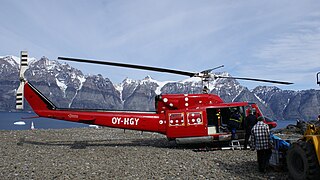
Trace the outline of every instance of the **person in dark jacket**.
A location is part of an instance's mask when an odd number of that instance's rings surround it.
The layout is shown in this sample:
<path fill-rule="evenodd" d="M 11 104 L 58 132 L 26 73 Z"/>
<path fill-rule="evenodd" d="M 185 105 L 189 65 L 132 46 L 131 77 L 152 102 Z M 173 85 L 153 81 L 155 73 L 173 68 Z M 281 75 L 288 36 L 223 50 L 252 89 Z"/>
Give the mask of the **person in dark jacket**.
<path fill-rule="evenodd" d="M 237 139 L 236 135 L 236 131 L 239 127 L 241 123 L 241 116 L 238 110 L 233 110 L 231 114 L 230 118 L 228 122 L 228 126 L 231 131 L 232 136 L 231 137 L 232 140 Z"/>
<path fill-rule="evenodd" d="M 247 148 L 249 139 L 251 135 L 251 131 L 253 127 L 257 122 L 257 119 L 255 115 L 253 115 L 251 110 L 249 108 L 248 112 L 248 116 L 245 119 L 245 134 L 244 149 L 246 150 Z"/>

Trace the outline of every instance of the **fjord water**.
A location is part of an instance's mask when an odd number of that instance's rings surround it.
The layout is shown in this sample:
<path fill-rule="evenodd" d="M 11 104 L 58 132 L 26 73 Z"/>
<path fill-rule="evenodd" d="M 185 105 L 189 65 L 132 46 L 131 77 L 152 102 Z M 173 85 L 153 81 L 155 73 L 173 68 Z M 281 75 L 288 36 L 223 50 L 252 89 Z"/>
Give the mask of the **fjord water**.
<path fill-rule="evenodd" d="M 71 128 L 88 127 L 88 125 L 87 124 L 77 123 L 59 120 L 57 120 L 46 118 L 33 118 L 31 117 L 36 117 L 36 114 L 32 112 L 0 112 L 0 130 L 27 130 L 31 128 L 32 121 L 33 123 L 35 128 L 38 129 L 58 129 Z M 281 120 L 277 121 L 278 126 L 275 129 L 285 128 L 288 124 L 296 124 L 296 120 Z M 26 124 L 24 125 L 15 125 L 16 122 L 23 122 Z"/>
<path fill-rule="evenodd" d="M 27 130 L 31 128 L 32 121 L 33 123 L 35 128 L 38 129 L 56 129 L 71 128 L 88 127 L 88 125 L 87 124 L 77 123 L 65 121 L 57 120 L 46 118 L 33 118 L 37 116 L 35 113 L 31 112 L 0 112 L 0 130 Z M 25 123 L 25 125 L 15 125 L 14 123 L 18 122 L 22 122 L 21 121 Z"/>

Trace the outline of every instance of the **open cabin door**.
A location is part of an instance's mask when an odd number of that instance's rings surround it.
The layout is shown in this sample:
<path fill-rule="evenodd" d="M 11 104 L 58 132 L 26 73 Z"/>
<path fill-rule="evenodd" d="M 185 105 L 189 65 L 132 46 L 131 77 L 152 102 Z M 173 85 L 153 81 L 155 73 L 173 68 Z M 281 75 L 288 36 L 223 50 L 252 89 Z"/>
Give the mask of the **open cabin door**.
<path fill-rule="evenodd" d="M 216 133 L 220 133 L 228 131 L 230 131 L 230 129 L 228 129 L 228 126 L 232 112 L 232 111 L 236 110 L 239 111 L 241 116 L 240 121 L 239 128 L 236 129 L 243 129 L 243 121 L 245 117 L 244 107 L 242 106 L 236 106 L 238 107 L 234 107 L 216 108 L 207 108 L 206 113 L 207 113 L 208 127 L 208 135 L 211 135 Z"/>
<path fill-rule="evenodd" d="M 230 112 L 229 108 L 209 108 L 205 111 L 207 112 L 208 126 L 208 135 L 212 135 L 217 133 L 221 133 L 221 131 L 226 129 L 227 128 L 227 124 L 230 118 Z"/>
<path fill-rule="evenodd" d="M 215 122 L 218 122 L 217 109 L 211 108 L 207 108 L 206 112 L 207 116 L 207 125 L 208 135 L 212 135 L 217 133 L 217 127 L 218 129 L 217 125 L 219 124 Z"/>

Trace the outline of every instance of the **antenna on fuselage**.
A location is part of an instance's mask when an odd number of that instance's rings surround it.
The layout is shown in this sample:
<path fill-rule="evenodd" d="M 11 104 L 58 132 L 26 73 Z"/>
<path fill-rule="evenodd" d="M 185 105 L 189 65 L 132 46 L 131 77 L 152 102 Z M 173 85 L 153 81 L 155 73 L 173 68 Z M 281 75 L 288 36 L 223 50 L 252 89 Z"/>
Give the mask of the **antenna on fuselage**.
<path fill-rule="evenodd" d="M 26 80 L 24 74 L 25 72 L 28 68 L 28 52 L 26 51 L 21 51 L 20 56 L 20 67 L 19 78 L 20 84 L 17 90 L 16 99 L 16 109 L 18 110 L 22 110 L 24 107 L 24 86 L 26 82 Z"/>

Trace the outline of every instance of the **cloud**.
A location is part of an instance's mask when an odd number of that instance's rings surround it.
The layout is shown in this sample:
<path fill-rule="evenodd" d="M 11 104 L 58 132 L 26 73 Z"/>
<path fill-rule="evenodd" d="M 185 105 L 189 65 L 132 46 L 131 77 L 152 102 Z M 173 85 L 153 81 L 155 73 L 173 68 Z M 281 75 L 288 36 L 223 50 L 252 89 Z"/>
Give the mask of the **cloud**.
<path fill-rule="evenodd" d="M 283 33 L 271 39 L 259 49 L 257 51 L 255 56 L 264 62 L 260 64 L 262 65 L 267 73 L 276 72 L 286 79 L 296 82 L 297 84 L 302 83 L 306 85 L 312 86 L 315 80 L 309 76 L 314 76 L 317 71 L 320 71 L 320 25 L 320 14 L 312 14 L 311 16 L 307 17 L 305 21 L 297 22 L 294 26 L 290 27 L 293 28 L 293 32 Z M 308 79 L 305 77 L 309 77 Z"/>
<path fill-rule="evenodd" d="M 225 68 L 220 70 L 230 72 L 233 76 L 238 76 L 262 78 L 286 80 L 306 79 L 306 76 L 319 67 L 315 63 L 319 54 L 319 14 L 320 4 L 315 1 L 256 1 L 252 0 L 231 2 L 204 0 L 200 1 L 186 0 L 165 0 L 161 1 L 155 0 L 93 1 L 80 0 L 75 3 L 73 0 L 57 1 L 44 1 L 32 0 L 28 1 L 10 0 L 3 0 L 0 7 L 1 12 L 6 15 L 0 17 L 0 46 L 4 55 L 14 52 L 18 54 L 21 48 L 29 50 L 30 54 L 36 57 L 46 56 L 53 59 L 59 56 L 66 56 L 106 60 L 170 68 L 191 71 L 200 71 L 220 65 L 225 63 Z M 77 68 L 92 74 L 99 73 L 118 82 L 127 76 L 134 78 L 140 78 L 153 73 L 128 70 L 110 67 L 92 66 L 76 64 Z M 184 78 L 158 73 L 153 77 L 162 80 L 174 80 Z M 299 87 L 310 87 L 312 81 Z"/>

